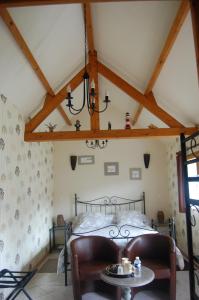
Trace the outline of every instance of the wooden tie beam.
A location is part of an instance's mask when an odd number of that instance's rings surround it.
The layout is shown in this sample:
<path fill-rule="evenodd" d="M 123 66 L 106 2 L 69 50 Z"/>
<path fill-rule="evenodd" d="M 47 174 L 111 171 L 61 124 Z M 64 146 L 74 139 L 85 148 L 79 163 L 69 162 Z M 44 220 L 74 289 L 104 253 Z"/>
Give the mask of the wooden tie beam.
<path fill-rule="evenodd" d="M 190 128 L 157 128 L 151 129 L 132 129 L 124 130 L 126 129 L 110 130 L 81 131 L 75 132 L 70 131 L 48 132 L 25 132 L 25 138 L 24 136 L 25 141 L 30 142 L 39 142 L 54 141 L 77 140 L 101 139 L 117 139 L 140 138 L 148 137 L 169 136 L 176 136 L 182 133 L 189 135 L 197 131 L 198 128 L 192 127 Z"/>

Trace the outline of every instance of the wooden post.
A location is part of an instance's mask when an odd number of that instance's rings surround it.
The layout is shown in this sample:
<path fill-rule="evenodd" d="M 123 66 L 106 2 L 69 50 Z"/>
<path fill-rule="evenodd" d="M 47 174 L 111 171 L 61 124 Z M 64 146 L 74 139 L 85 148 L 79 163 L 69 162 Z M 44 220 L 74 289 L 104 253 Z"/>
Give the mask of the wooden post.
<path fill-rule="evenodd" d="M 92 80 L 94 80 L 95 86 L 95 94 L 96 92 L 95 101 L 95 106 L 96 110 L 99 110 L 99 95 L 98 76 L 98 64 L 97 57 L 97 53 L 95 50 L 91 52 L 89 52 L 89 58 L 90 72 L 89 77 L 90 75 L 90 84 Z M 91 123 L 91 130 L 99 130 L 100 128 L 99 113 L 95 112 L 91 115 L 90 121 Z"/>

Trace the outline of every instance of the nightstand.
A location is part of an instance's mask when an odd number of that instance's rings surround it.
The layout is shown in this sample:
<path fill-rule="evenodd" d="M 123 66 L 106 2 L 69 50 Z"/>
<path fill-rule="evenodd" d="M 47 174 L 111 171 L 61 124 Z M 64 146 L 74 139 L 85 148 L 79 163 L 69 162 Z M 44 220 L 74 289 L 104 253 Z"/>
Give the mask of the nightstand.
<path fill-rule="evenodd" d="M 65 224 L 63 225 L 56 225 L 54 222 L 53 225 L 49 230 L 49 247 L 50 252 L 54 249 L 59 249 L 60 247 L 63 248 L 66 244 L 67 241 L 70 236 L 72 223 L 70 222 L 65 222 Z M 58 243 L 56 240 L 56 232 L 61 232 L 61 238 L 59 233 L 59 238 L 61 239 L 61 243 L 60 240 Z"/>
<path fill-rule="evenodd" d="M 158 221 L 152 219 L 152 227 L 158 231 L 160 233 L 165 234 L 170 236 L 176 240 L 176 236 L 175 223 L 174 218 L 170 218 L 163 223 L 158 223 Z"/>

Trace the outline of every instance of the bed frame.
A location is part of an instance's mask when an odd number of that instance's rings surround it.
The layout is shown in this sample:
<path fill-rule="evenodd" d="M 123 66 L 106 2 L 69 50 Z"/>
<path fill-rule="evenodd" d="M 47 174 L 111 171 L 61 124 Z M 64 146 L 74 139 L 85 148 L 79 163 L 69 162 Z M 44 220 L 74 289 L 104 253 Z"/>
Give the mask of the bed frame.
<path fill-rule="evenodd" d="M 97 198 L 87 201 L 80 201 L 76 193 L 75 196 L 75 217 L 80 213 L 85 212 L 100 212 L 106 214 L 104 215 L 111 214 L 115 214 L 121 211 L 138 211 L 144 214 L 146 213 L 145 200 L 145 193 L 143 192 L 140 198 L 135 200 L 130 199 L 122 197 L 114 196 L 109 197 L 105 196 Z M 67 271 L 70 271 L 70 265 L 68 262 L 67 242 L 71 235 L 80 236 L 91 233 L 97 234 L 97 230 L 98 231 L 105 228 L 110 228 L 109 233 L 110 239 L 131 239 L 135 237 L 130 235 L 130 228 L 137 228 L 144 229 L 144 228 L 127 224 L 120 227 L 116 225 L 109 225 L 104 227 L 89 231 L 81 233 L 73 232 L 72 223 L 69 223 L 65 228 L 65 240 L 64 257 L 65 279 L 65 285 L 67 285 Z M 153 232 L 156 229 L 152 229 Z"/>
<path fill-rule="evenodd" d="M 80 201 L 76 193 L 75 196 L 75 217 L 80 213 L 85 212 L 101 212 L 105 214 L 115 214 L 121 211 L 138 211 L 144 214 L 146 213 L 145 200 L 145 193 L 143 192 L 140 198 L 135 200 L 130 199 L 116 196 L 110 196 L 112 197 L 105 196 L 101 197 L 88 201 Z M 126 224 L 119 226 L 115 224 L 109 225 L 96 229 L 88 231 L 80 232 L 82 233 L 73 232 L 72 223 L 69 223 L 69 225 L 65 227 L 65 240 L 64 257 L 65 279 L 65 285 L 67 285 L 67 271 L 70 271 L 70 265 L 68 262 L 67 242 L 71 235 L 77 236 L 79 237 L 88 234 L 92 233 L 97 235 L 97 232 L 102 229 L 109 228 L 109 238 L 113 240 L 120 239 L 125 239 L 128 241 L 136 236 L 131 236 L 131 232 L 130 229 L 134 228 L 145 229 L 147 228 L 136 226 Z M 151 223 L 152 229 L 147 229 L 147 231 L 156 231 L 157 228 Z"/>
<path fill-rule="evenodd" d="M 112 197 L 105 196 L 101 197 L 88 201 L 80 201 L 76 193 L 75 196 L 75 217 L 80 212 L 78 208 L 82 205 L 84 207 L 84 211 L 89 212 L 87 211 L 94 212 L 98 211 L 105 214 L 110 213 L 116 214 L 116 212 L 123 210 L 128 211 L 133 210 L 137 210 L 136 208 L 140 206 L 140 211 L 144 214 L 146 213 L 145 204 L 145 194 L 143 191 L 141 198 L 137 200 L 133 200 L 126 198 L 115 196 L 110 196 Z"/>

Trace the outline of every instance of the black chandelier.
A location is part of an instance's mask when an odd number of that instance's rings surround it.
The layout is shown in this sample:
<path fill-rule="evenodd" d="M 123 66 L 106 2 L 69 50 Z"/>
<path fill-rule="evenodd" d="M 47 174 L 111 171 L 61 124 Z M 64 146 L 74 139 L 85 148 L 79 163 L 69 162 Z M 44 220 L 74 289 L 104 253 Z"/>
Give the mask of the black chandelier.
<path fill-rule="evenodd" d="M 108 140 L 92 140 L 90 141 L 86 140 L 86 144 L 88 148 L 97 149 L 95 148 L 103 149 L 107 146 Z"/>
<path fill-rule="evenodd" d="M 105 107 L 101 110 L 98 110 L 96 107 L 95 98 L 96 94 L 95 89 L 95 83 L 93 78 L 92 81 L 87 70 L 87 46 L 86 39 L 87 41 L 86 22 L 86 8 L 84 4 L 84 28 L 85 32 L 84 39 L 84 44 L 85 54 L 84 52 L 85 60 L 85 71 L 83 77 L 83 99 L 82 106 L 79 108 L 74 108 L 74 106 L 72 103 L 71 88 L 69 84 L 67 87 L 67 94 L 66 98 L 69 102 L 65 105 L 68 107 L 71 114 L 76 115 L 80 113 L 82 111 L 86 103 L 88 111 L 91 116 L 94 112 L 99 113 L 100 113 L 104 112 L 107 108 L 110 101 L 109 98 L 108 93 L 106 93 L 105 98 L 103 101 L 105 103 Z"/>

